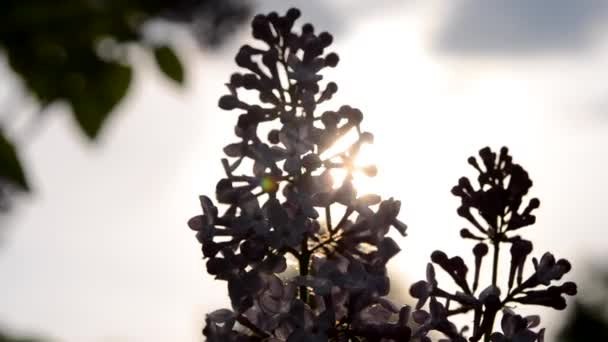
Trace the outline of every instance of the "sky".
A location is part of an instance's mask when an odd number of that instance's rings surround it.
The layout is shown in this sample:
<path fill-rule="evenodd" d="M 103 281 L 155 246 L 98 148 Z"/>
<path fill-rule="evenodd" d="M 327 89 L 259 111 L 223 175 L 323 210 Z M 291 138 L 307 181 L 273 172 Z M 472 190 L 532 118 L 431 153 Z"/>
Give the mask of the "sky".
<path fill-rule="evenodd" d="M 449 191 L 461 176 L 476 176 L 465 160 L 483 147 L 509 147 L 515 161 L 526 168 L 534 182 L 531 194 L 542 199 L 536 224 L 523 233 L 535 242 L 536 256 L 547 250 L 574 263 L 573 279 L 584 277 L 587 264 L 605 256 L 608 182 L 608 84 L 601 75 L 608 60 L 608 14 L 601 0 L 565 1 L 454 1 L 447 5 L 441 1 L 295 1 L 263 0 L 258 3 L 259 11 L 285 10 L 295 4 L 303 10 L 303 20 L 334 34 L 334 49 L 342 56 L 339 66 L 326 75 L 341 86 L 334 105 L 350 104 L 364 112 L 363 128 L 375 134 L 375 142 L 365 157 L 377 163 L 380 175 L 372 180 L 357 179 L 362 192 L 374 192 L 403 201 L 400 218 L 410 226 L 407 237 L 398 241 L 403 251 L 389 264 L 392 276 L 405 284 L 423 278 L 428 255 L 436 249 L 470 258 L 471 243 L 458 239 L 458 231 L 466 223 L 455 214 L 459 202 Z M 205 313 L 229 305 L 224 284 L 206 275 L 199 245 L 185 222 L 199 213 L 198 194 L 211 194 L 221 174 L 222 147 L 230 142 L 236 115 L 215 108 L 230 74 L 236 70 L 232 59 L 239 46 L 251 40 L 246 26 L 218 51 L 199 51 L 193 42 L 178 34 L 175 38 L 188 70 L 187 86 L 179 89 L 156 72 L 149 57 L 135 51 L 138 72 L 134 84 L 97 143 L 90 143 L 79 133 L 66 110 L 58 106 L 23 151 L 35 192 L 17 203 L 17 210 L 8 218 L 0 249 L 1 290 L 0 295 L 0 325 L 17 333 L 34 334 L 64 342 L 199 341 Z"/>

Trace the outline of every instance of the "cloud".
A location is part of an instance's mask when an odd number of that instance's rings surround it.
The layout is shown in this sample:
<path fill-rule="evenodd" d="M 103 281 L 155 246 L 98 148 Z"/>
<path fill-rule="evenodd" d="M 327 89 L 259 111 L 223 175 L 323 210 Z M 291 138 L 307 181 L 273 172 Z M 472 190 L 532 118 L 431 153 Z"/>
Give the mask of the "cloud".
<path fill-rule="evenodd" d="M 255 9 L 255 13 L 267 13 L 274 10 L 280 14 L 284 14 L 290 7 L 296 7 L 300 9 L 302 13 L 302 17 L 299 21 L 300 25 L 306 22 L 312 22 L 316 28 L 333 32 L 339 31 L 343 29 L 343 21 L 338 20 L 336 10 L 329 4 L 319 1 L 294 1 L 272 0 L 266 0 L 264 1 L 259 1 L 258 5 Z"/>
<path fill-rule="evenodd" d="M 327 31 L 335 35 L 340 33 L 352 25 L 356 25 L 359 19 L 381 12 L 391 10 L 410 2 L 402 0 L 378 0 L 374 1 L 362 0 L 338 0 L 334 1 L 316 0 L 294 0 L 290 1 L 280 0 L 265 0 L 256 2 L 255 13 L 266 13 L 272 11 L 276 11 L 281 14 L 292 7 L 299 8 L 302 12 L 302 18 L 299 23 L 312 22 L 320 31 Z"/>
<path fill-rule="evenodd" d="M 600 0 L 470 0 L 464 0 L 457 3 L 448 14 L 445 23 L 439 28 L 437 46 L 442 53 L 458 55 L 481 55 L 479 56 L 538 54 L 556 52 L 568 52 L 587 47 L 593 43 L 595 30 L 607 16 L 608 2 Z"/>

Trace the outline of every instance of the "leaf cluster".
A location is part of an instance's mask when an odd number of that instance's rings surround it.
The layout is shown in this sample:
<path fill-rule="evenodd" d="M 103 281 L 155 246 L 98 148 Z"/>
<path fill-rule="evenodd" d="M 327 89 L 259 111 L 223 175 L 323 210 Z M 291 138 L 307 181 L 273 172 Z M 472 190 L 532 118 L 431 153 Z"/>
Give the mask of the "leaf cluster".
<path fill-rule="evenodd" d="M 127 45 L 137 45 L 151 52 L 161 72 L 168 78 L 180 84 L 185 81 L 185 72 L 178 56 L 170 46 L 152 43 L 144 34 L 143 25 L 153 20 L 167 20 L 192 26 L 201 42 L 214 46 L 238 23 L 245 19 L 249 12 L 248 6 L 235 1 L 219 0 L 98 0 L 94 1 L 82 0 L 49 1 L 43 0 L 3 0 L 0 4 L 0 49 L 6 56 L 10 69 L 22 80 L 25 87 L 39 103 L 41 108 L 57 102 L 67 103 L 80 130 L 90 139 L 96 138 L 113 110 L 126 95 L 133 78 L 133 62 L 126 58 Z M 13 190 L 29 190 L 26 174 L 18 156 L 17 148 L 6 133 L 8 123 L 4 122 L 0 129 L 0 201 L 4 202 Z M 4 112 L 18 111 L 16 108 L 3 108 Z M 42 109 L 39 115 L 45 115 Z"/>

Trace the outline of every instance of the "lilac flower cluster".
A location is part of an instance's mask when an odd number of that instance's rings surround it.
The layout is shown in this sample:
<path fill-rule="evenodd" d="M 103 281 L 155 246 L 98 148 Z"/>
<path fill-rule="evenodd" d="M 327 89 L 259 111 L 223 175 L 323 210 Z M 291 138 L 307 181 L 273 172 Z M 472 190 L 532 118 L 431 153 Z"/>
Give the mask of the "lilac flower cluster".
<path fill-rule="evenodd" d="M 344 105 L 335 110 L 321 110 L 337 91 L 336 83 L 324 81 L 322 71 L 339 63 L 338 54 L 325 52 L 332 42 L 332 36 L 327 32 L 316 33 L 311 24 L 305 24 L 298 34 L 292 30 L 300 11 L 291 8 L 283 17 L 275 13 L 255 16 L 252 23 L 253 37 L 262 42 L 259 47 L 245 45 L 237 53 L 236 62 L 245 72 L 232 74 L 227 86 L 230 93 L 219 98 L 219 108 L 239 111 L 235 132 L 237 141 L 223 148 L 227 158 L 221 160 L 226 174 L 216 185 L 216 203 L 206 196 L 201 196 L 202 215 L 194 216 L 188 223 L 201 245 L 208 273 L 226 282 L 232 308 L 217 310 L 207 315 L 203 333 L 208 341 L 289 341 L 430 341 L 431 331 L 444 335 L 443 341 L 542 341 L 543 331 L 534 331 L 539 322 L 538 316 L 522 317 L 511 311 L 510 304 L 534 304 L 563 309 L 566 305 L 563 296 L 576 294 L 575 283 L 548 286 L 570 270 L 570 264 L 547 253 L 534 262 L 535 272 L 524 280 L 524 265 L 532 251 L 532 243 L 514 234 L 519 229 L 534 223 L 533 211 L 540 203 L 534 198 L 521 210 L 523 199 L 532 184 L 524 169 L 513 163 L 505 148 L 498 156 L 487 148 L 480 151 L 483 167 L 473 157 L 468 160 L 479 172 L 477 189 L 464 177 L 451 191 L 463 201 L 458 211 L 477 231 L 461 230 L 461 237 L 475 240 L 473 282 L 469 283 L 467 266 L 461 257 L 449 257 L 442 251 L 433 252 L 431 260 L 453 278 L 459 289 L 455 294 L 439 288 L 432 262 L 427 268 L 427 280 L 414 283 L 409 292 L 418 300 L 414 312 L 407 306 L 397 306 L 385 297 L 391 288 L 385 264 L 401 250 L 387 234 L 392 226 L 405 237 L 406 227 L 398 218 L 401 202 L 371 194 L 359 194 L 352 181 L 356 173 L 374 177 L 377 171 L 374 165 L 360 166 L 356 160 L 362 146 L 373 142 L 373 135 L 360 129 L 363 115 L 359 109 Z M 499 248 L 502 244 L 510 244 L 511 265 L 504 297 L 497 284 Z M 490 248 L 494 250 L 492 284 L 478 292 L 482 263 Z M 449 320 L 452 315 L 473 312 L 471 335 L 466 339 L 467 328 L 459 329 Z M 355 136 L 346 148 L 336 152 L 335 141 Z M 502 332 L 494 332 L 494 320 L 502 309 Z M 339 180 L 332 175 L 339 170 L 346 176 Z"/>
<path fill-rule="evenodd" d="M 317 341 L 366 339 L 372 341 L 382 339 L 407 341 L 411 332 L 407 325 L 407 308 L 400 309 L 384 297 L 390 290 L 385 264 L 400 250 L 395 241 L 386 236 L 391 226 L 405 236 L 406 226 L 397 219 L 401 202 L 371 194 L 359 195 L 353 184 L 354 172 L 375 176 L 375 166 L 358 166 L 355 161 L 361 146 L 373 142 L 373 135 L 360 129 L 363 116 L 360 110 L 347 106 L 319 113 L 318 106 L 331 99 L 338 89 L 334 82 L 323 83 L 322 69 L 338 65 L 338 54 L 325 52 L 333 37 L 327 32 L 316 33 L 311 24 L 304 25 L 299 34 L 291 31 L 300 11 L 291 8 L 283 17 L 273 13 L 255 16 L 252 24 L 253 36 L 264 43 L 263 47 L 242 46 L 236 57 L 236 63 L 247 72 L 233 74 L 227 85 L 230 93 L 219 100 L 220 108 L 241 112 L 235 130 L 238 141 L 225 147 L 224 152 L 229 158 L 222 160 L 226 175 L 216 186 L 217 207 L 207 196 L 200 197 L 203 214 L 190 219 L 189 225 L 197 234 L 210 275 L 226 282 L 233 310 L 221 309 L 207 315 L 204 333 L 208 341 Z M 334 142 L 354 132 L 356 138 L 346 149 L 327 155 Z M 332 175 L 332 170 L 342 170 L 347 175 L 337 185 Z M 288 274 L 288 259 L 297 262 L 297 274 Z M 244 98 L 253 93 L 259 100 L 254 104 Z"/>
<path fill-rule="evenodd" d="M 453 194 L 461 198 L 458 214 L 469 222 L 475 230 L 475 234 L 465 227 L 460 233 L 462 238 L 477 241 L 472 251 L 474 256 L 474 272 L 472 285 L 467 277 L 469 269 L 461 257 L 448 257 L 443 251 L 434 251 L 431 256 L 432 263 L 428 263 L 426 280 L 413 284 L 409 292 L 418 300 L 416 309 L 421 309 L 430 298 L 430 313 L 420 310 L 413 313 L 414 320 L 422 325 L 412 334 L 424 337 L 430 330 L 438 330 L 452 341 L 467 341 L 464 335 L 468 328 L 459 330 L 449 320 L 450 316 L 469 312 L 473 313 L 472 331 L 468 341 L 519 341 L 526 342 L 543 341 L 544 330 L 532 331 L 541 322 L 538 316 L 521 317 L 513 312 L 509 305 L 518 304 L 528 304 L 545 306 L 560 310 L 566 307 L 565 295 L 576 295 L 576 285 L 572 282 L 549 286 L 552 282 L 560 280 L 572 267 L 566 259 L 555 260 L 554 256 L 547 252 L 539 260 L 533 258 L 534 272 L 524 280 L 524 266 L 533 249 L 532 242 L 514 234 L 520 229 L 535 223 L 535 216 L 531 213 L 541 205 L 538 199 L 533 198 L 522 208 L 524 198 L 533 184 L 527 173 L 521 166 L 512 162 L 512 158 L 504 146 L 498 154 L 486 147 L 479 152 L 483 166 L 472 156 L 468 161 L 479 173 L 477 178 L 478 188 L 474 187 L 468 179 L 463 177 L 452 190 Z M 509 245 L 511 259 L 506 286 L 501 290 L 498 285 L 500 247 L 505 244 Z M 489 250 L 488 244 L 493 248 L 492 283 L 478 292 L 482 263 Z M 437 286 L 434 263 L 450 276 L 459 289 L 454 294 Z M 494 332 L 494 322 L 497 315 L 502 310 L 502 332 Z"/>

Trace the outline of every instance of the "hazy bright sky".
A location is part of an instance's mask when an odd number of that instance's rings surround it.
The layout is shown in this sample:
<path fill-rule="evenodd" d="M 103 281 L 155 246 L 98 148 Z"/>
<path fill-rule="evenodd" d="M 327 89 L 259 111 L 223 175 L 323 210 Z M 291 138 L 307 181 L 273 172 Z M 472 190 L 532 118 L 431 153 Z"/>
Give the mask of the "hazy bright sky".
<path fill-rule="evenodd" d="M 410 226 L 408 238 L 398 240 L 404 250 L 391 264 L 393 274 L 407 282 L 422 278 L 429 254 L 435 249 L 470 257 L 471 243 L 458 239 L 458 231 L 465 223 L 455 213 L 459 201 L 449 193 L 461 175 L 475 176 L 465 159 L 485 146 L 509 146 L 516 162 L 523 164 L 534 181 L 532 195 L 542 199 L 536 225 L 523 232 L 534 241 L 537 257 L 547 250 L 572 260 L 576 268 L 605 253 L 608 180 L 608 81 L 603 77 L 608 58 L 608 14 L 601 0 L 497 1 L 454 1 L 447 7 L 443 1 L 274 1 L 261 0 L 263 10 L 285 10 L 293 4 L 300 5 L 306 19 L 334 33 L 334 48 L 341 56 L 340 65 L 327 76 L 340 86 L 334 105 L 351 104 L 365 113 L 363 127 L 377 136 L 368 158 L 377 160 L 380 172 L 376 180 L 360 181 L 362 189 L 398 198 L 403 202 L 401 218 Z M 215 53 L 199 53 L 192 43 L 180 40 L 189 73 L 187 86 L 180 90 L 155 72 L 148 57 L 138 56 L 139 71 L 128 98 L 120 105 L 99 143 L 89 145 L 76 129 L 68 114 L 59 107 L 23 152 L 36 192 L 19 203 L 0 248 L 0 324 L 17 332 L 34 333 L 64 342 L 113 341 L 198 341 L 205 312 L 228 305 L 224 282 L 215 282 L 205 271 L 198 243 L 186 225 L 187 219 L 199 213 L 198 194 L 211 194 L 221 174 L 222 147 L 231 142 L 236 116 L 215 108 L 229 75 L 236 70 L 232 59 L 239 46 L 250 39 L 248 26 Z"/>

